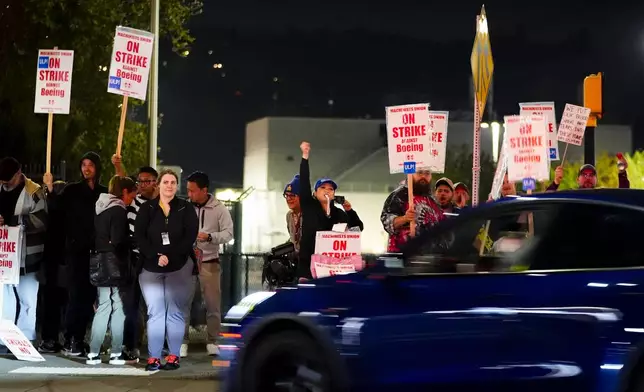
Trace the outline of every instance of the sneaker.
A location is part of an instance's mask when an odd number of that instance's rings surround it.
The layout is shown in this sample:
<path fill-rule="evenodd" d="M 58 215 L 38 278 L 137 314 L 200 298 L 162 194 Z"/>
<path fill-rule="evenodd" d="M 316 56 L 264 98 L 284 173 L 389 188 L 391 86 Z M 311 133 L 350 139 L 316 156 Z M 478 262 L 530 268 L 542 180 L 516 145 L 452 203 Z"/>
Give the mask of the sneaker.
<path fill-rule="evenodd" d="M 165 370 L 175 370 L 179 368 L 180 367 L 179 362 L 179 357 L 178 357 L 174 355 L 168 355 L 165 359 L 166 361 L 165 366 L 164 364 L 162 368 Z"/>
<path fill-rule="evenodd" d="M 109 364 L 112 365 L 125 365 L 126 363 L 126 359 L 125 359 L 123 354 L 121 353 L 113 353 L 115 354 L 111 354 L 110 357 Z"/>
<path fill-rule="evenodd" d="M 160 370 L 162 366 L 160 360 L 161 359 L 149 357 L 151 358 L 148 358 L 146 367 L 146 371 L 155 371 Z"/>
<path fill-rule="evenodd" d="M 75 356 L 73 357 L 83 356 L 88 352 L 85 348 L 85 343 L 83 342 L 78 342 L 73 339 L 72 339 L 66 343 L 63 353 L 67 356 Z"/>
<path fill-rule="evenodd" d="M 38 346 L 38 350 L 40 353 L 51 354 L 60 352 L 62 348 L 61 344 L 53 340 L 45 340 L 47 341 L 42 341 L 40 345 Z"/>
<path fill-rule="evenodd" d="M 188 344 L 185 344 L 185 343 L 181 345 L 180 352 L 180 357 L 183 358 L 187 357 L 188 355 Z"/>
<path fill-rule="evenodd" d="M 220 351 L 217 345 L 212 343 L 207 345 L 206 347 L 208 355 L 213 356 L 218 356 L 220 355 Z"/>
<path fill-rule="evenodd" d="M 131 363 L 138 363 L 139 361 L 139 357 L 138 353 L 135 352 L 137 351 L 126 351 L 121 354 L 121 356 L 126 362 Z"/>
<path fill-rule="evenodd" d="M 99 354 L 97 353 L 89 353 L 86 360 L 86 364 L 89 365 L 97 365 L 101 364 L 101 359 Z"/>

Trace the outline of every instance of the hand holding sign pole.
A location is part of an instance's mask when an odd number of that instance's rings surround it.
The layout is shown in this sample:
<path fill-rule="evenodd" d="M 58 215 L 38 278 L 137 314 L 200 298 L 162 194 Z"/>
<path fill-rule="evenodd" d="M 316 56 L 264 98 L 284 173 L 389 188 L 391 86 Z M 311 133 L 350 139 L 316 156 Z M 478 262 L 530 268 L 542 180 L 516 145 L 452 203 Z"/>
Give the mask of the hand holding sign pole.
<path fill-rule="evenodd" d="M 127 114 L 128 97 L 131 97 L 145 101 L 153 47 L 155 43 L 155 36 L 150 32 L 119 26 L 116 30 L 109 74 L 108 92 L 123 96 L 116 151 L 116 156 L 121 156 L 121 152 Z"/>

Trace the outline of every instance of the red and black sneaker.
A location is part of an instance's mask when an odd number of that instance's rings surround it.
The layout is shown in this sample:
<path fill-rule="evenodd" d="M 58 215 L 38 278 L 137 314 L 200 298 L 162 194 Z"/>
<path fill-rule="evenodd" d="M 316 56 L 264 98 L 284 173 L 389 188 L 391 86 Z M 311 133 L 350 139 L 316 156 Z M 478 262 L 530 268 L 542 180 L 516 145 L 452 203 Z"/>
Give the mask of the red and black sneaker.
<path fill-rule="evenodd" d="M 147 360 L 146 370 L 149 371 L 156 371 L 162 368 L 162 366 L 159 358 L 155 358 L 151 357 Z"/>
<path fill-rule="evenodd" d="M 164 366 L 163 364 L 163 369 L 166 370 L 175 370 L 179 368 L 180 366 L 179 361 L 179 357 L 175 355 L 169 355 L 165 357 L 166 362 Z"/>

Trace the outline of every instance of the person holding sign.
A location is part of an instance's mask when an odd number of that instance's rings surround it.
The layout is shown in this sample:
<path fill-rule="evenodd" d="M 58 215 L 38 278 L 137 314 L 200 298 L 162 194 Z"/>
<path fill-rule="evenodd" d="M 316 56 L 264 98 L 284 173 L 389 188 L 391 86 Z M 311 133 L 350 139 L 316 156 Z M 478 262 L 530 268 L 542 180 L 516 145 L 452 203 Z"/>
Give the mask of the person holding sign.
<path fill-rule="evenodd" d="M 71 356 L 83 356 L 87 354 L 88 346 L 84 341 L 88 326 L 91 322 L 94 312 L 93 308 L 97 292 L 95 287 L 91 285 L 89 278 L 89 262 L 90 252 L 94 247 L 94 228 L 95 206 L 100 194 L 107 193 L 109 189 L 100 183 L 102 168 L 100 156 L 94 152 L 89 152 L 82 156 L 78 167 L 81 174 L 81 180 L 67 185 L 59 196 L 53 192 L 53 176 L 47 172 L 43 177 L 43 181 L 47 188 L 47 197 L 57 199 L 65 216 L 64 222 L 66 241 L 66 256 L 68 272 L 69 292 L 69 300 L 66 312 L 65 323 L 65 341 L 64 354 Z"/>
<path fill-rule="evenodd" d="M 577 182 L 579 189 L 594 189 L 597 185 L 597 172 L 595 167 L 589 164 L 585 164 L 580 168 L 577 179 Z M 621 189 L 630 189 L 630 182 L 628 178 L 626 170 L 627 168 L 627 162 L 622 156 L 620 160 L 618 157 L 618 187 Z M 564 174 L 562 166 L 558 166 L 555 170 L 555 177 L 553 181 L 546 190 L 552 192 L 557 191 L 563 179 Z"/>
<path fill-rule="evenodd" d="M 332 204 L 338 184 L 328 178 L 324 178 L 317 181 L 315 185 L 315 192 L 311 189 L 309 161 L 310 143 L 302 142 L 300 146 L 302 153 L 302 159 L 300 165 L 300 187 L 299 191 L 302 216 L 302 236 L 300 242 L 300 256 L 297 268 L 297 275 L 300 279 L 312 279 L 310 268 L 311 258 L 315 250 L 316 235 L 317 231 L 330 231 L 336 223 L 347 223 L 347 227 L 359 227 L 362 231 L 364 226 L 357 213 L 345 199 L 344 211 Z"/>
<path fill-rule="evenodd" d="M 388 252 L 395 253 L 399 252 L 410 237 L 410 222 L 416 222 L 416 234 L 430 228 L 445 218 L 440 206 L 431 194 L 431 172 L 427 170 L 418 170 L 413 176 L 413 207 L 409 208 L 409 190 L 406 182 L 403 183 L 389 195 L 384 204 L 381 215 L 381 221 L 385 230 L 389 235 Z"/>
<path fill-rule="evenodd" d="M 26 338 L 32 341 L 36 340 L 36 312 L 38 296 L 39 283 L 36 275 L 40 268 L 44 255 L 44 247 L 46 227 L 48 218 L 46 199 L 42 188 L 23 174 L 21 170 L 21 164 L 14 158 L 8 157 L 0 160 L 0 226 L 20 226 L 25 234 L 19 255 L 21 255 L 19 284 L 15 286 L 11 285 L 3 285 L 4 292 L 3 317 L 12 321 L 17 320 L 17 327 L 25 334 Z M 15 307 L 19 304 L 19 312 Z"/>

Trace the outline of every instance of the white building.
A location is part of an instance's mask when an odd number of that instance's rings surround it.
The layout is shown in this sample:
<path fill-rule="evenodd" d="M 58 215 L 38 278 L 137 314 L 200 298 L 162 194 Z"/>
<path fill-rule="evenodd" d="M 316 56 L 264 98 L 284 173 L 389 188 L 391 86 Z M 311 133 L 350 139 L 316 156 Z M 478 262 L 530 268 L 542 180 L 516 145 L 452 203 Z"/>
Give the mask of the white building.
<path fill-rule="evenodd" d="M 386 249 L 386 235 L 379 220 L 382 207 L 387 196 L 404 177 L 389 174 L 387 151 L 385 145 L 386 135 L 383 120 L 296 118 L 270 118 L 261 119 L 247 124 L 244 166 L 244 189 L 251 187 L 256 188 L 243 202 L 243 227 L 242 252 L 262 252 L 286 241 L 288 237 L 285 218 L 287 207 L 283 195 L 284 186 L 298 173 L 301 154 L 299 146 L 303 140 L 311 143 L 310 163 L 312 183 L 318 178 L 327 177 L 334 179 L 340 185 L 336 194 L 345 196 L 354 206 L 365 226 L 363 237 L 363 252 L 380 253 Z M 632 139 L 630 127 L 602 125 L 596 129 L 596 153 L 632 152 Z M 473 139 L 472 122 L 450 122 L 448 128 L 448 155 L 450 146 L 471 145 Z M 481 147 L 483 152 L 493 155 L 491 126 L 482 130 Z M 566 161 L 580 160 L 583 156 L 583 147 L 569 146 Z M 565 145 L 560 146 L 561 155 Z"/>

